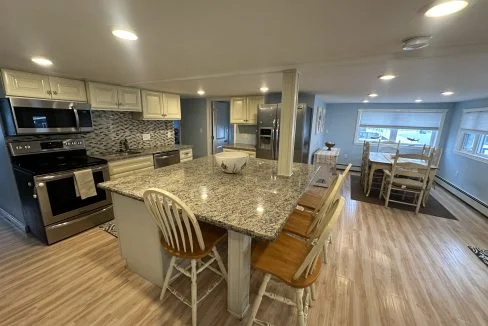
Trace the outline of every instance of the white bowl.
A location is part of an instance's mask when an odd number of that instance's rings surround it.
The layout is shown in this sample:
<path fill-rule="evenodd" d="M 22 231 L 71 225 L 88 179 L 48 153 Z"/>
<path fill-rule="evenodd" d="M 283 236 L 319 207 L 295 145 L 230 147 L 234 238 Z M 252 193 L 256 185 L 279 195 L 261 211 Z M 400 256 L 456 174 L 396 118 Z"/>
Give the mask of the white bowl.
<path fill-rule="evenodd" d="M 222 152 L 215 155 L 217 163 L 225 173 L 233 173 L 231 174 L 240 173 L 246 166 L 249 158 L 248 154 L 241 152 Z"/>

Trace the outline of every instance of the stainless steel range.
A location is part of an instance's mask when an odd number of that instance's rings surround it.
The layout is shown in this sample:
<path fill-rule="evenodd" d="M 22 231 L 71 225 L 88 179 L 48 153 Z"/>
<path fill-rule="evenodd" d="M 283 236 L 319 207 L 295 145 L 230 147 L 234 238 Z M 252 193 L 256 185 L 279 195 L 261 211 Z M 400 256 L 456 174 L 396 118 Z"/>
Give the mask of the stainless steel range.
<path fill-rule="evenodd" d="M 74 171 L 91 169 L 95 185 L 109 179 L 108 168 L 105 160 L 95 158 L 87 156 L 83 138 L 58 140 L 19 142 L 12 142 L 8 144 L 12 157 L 12 165 L 22 205 L 24 220 L 29 231 L 38 238 L 49 244 L 53 243 L 107 221 L 113 218 L 112 200 L 109 193 L 101 189 L 96 188 L 96 195 L 83 199 L 79 195 L 75 186 Z"/>

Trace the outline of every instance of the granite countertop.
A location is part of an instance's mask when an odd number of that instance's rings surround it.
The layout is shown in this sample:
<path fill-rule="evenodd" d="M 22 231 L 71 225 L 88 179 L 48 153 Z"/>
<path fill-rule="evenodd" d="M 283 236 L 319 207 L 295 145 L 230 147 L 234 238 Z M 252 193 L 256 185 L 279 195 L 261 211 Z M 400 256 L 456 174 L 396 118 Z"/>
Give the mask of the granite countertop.
<path fill-rule="evenodd" d="M 180 150 L 189 149 L 193 147 L 190 145 L 166 145 L 145 149 L 132 149 L 136 151 L 140 151 L 140 153 L 122 153 L 124 152 L 117 153 L 113 153 L 89 154 L 91 156 L 97 158 L 103 159 L 109 161 L 107 162 L 139 157 L 149 155 L 176 150 Z"/>
<path fill-rule="evenodd" d="M 225 148 L 234 149 L 238 150 L 255 151 L 256 151 L 256 146 L 254 145 L 244 144 L 240 143 L 237 143 L 233 144 L 227 144 L 222 146 Z"/>
<path fill-rule="evenodd" d="M 293 174 L 290 178 L 277 176 L 277 161 L 249 158 L 247 167 L 239 174 L 227 174 L 221 171 L 213 156 L 207 156 L 202 158 L 127 177 L 101 183 L 99 187 L 127 197 L 142 201 L 144 191 L 149 188 L 161 188 L 174 194 L 184 201 L 200 220 L 248 235 L 263 240 L 274 240 L 279 234 L 289 215 L 296 206 L 299 197 L 312 180 L 318 168 L 311 165 L 297 163 L 293 163 Z"/>

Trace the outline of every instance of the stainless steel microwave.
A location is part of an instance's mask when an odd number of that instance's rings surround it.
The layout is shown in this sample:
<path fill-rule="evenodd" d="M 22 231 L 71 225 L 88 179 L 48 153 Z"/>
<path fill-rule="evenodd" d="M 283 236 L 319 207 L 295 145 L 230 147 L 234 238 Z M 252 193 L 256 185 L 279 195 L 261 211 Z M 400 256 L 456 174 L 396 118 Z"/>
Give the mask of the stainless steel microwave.
<path fill-rule="evenodd" d="M 91 113 L 91 108 L 88 103 L 44 100 L 23 98 L 10 97 L 0 99 L 0 111 L 6 133 L 8 136 L 25 135 L 52 134 L 80 133 L 93 131 L 93 125 Z"/>

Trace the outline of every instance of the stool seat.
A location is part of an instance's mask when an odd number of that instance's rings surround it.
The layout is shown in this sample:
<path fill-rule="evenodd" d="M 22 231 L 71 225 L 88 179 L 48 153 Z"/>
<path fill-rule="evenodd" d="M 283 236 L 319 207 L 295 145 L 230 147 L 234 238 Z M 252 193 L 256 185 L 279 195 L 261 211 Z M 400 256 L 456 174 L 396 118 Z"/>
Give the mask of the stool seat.
<path fill-rule="evenodd" d="M 314 221 L 314 217 L 310 213 L 302 212 L 295 210 L 289 217 L 282 231 L 289 233 L 294 234 L 303 238 L 309 238 L 309 231 Z"/>

